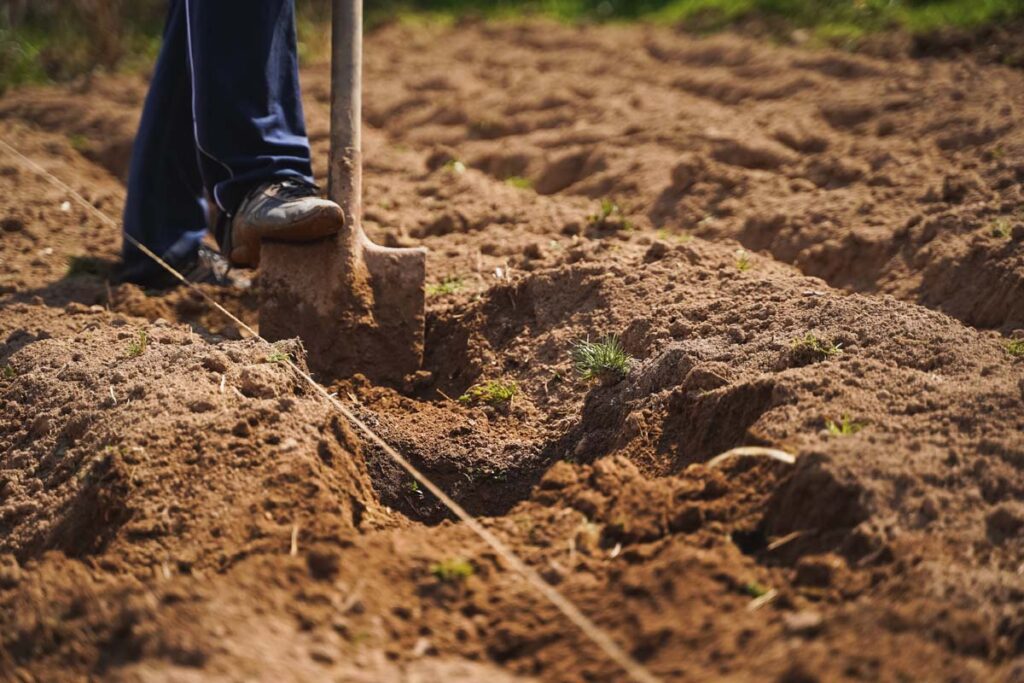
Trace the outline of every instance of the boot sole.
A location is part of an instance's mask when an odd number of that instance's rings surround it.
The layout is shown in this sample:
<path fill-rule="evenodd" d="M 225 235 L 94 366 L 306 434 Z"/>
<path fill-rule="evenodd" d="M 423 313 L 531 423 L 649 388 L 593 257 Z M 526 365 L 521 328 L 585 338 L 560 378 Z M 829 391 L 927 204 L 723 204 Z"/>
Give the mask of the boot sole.
<path fill-rule="evenodd" d="M 339 210 L 325 208 L 301 220 L 291 224 L 270 229 L 258 230 L 250 228 L 244 231 L 256 237 L 255 253 L 249 253 L 255 250 L 242 245 L 233 249 L 229 258 L 234 266 L 257 267 L 259 262 L 259 242 L 266 241 L 292 243 L 312 242 L 328 237 L 339 232 L 344 224 L 344 214 Z M 236 240 L 235 244 L 245 245 L 245 241 Z"/>

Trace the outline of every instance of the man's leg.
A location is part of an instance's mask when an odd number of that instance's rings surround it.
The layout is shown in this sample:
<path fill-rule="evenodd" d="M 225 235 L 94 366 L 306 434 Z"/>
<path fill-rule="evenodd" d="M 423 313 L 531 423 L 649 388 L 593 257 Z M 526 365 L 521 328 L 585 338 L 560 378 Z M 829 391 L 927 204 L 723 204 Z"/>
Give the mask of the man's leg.
<path fill-rule="evenodd" d="M 206 185 L 222 214 L 232 217 L 250 192 L 263 183 L 291 178 L 308 184 L 313 182 L 308 141 L 300 95 L 294 9 L 294 0 L 183 0 L 188 14 L 187 48 L 194 95 L 191 104 L 202 174 Z"/>
<path fill-rule="evenodd" d="M 194 259 L 206 229 L 206 216 L 203 189 L 194 142 L 191 107 L 191 89 L 188 65 L 186 19 L 184 0 L 172 0 L 160 56 L 152 78 L 132 156 L 124 218 L 124 230 L 177 268 L 185 270 Z M 120 276 L 122 280 L 158 287 L 171 284 L 165 271 L 126 240 L 123 249 L 124 264 Z"/>

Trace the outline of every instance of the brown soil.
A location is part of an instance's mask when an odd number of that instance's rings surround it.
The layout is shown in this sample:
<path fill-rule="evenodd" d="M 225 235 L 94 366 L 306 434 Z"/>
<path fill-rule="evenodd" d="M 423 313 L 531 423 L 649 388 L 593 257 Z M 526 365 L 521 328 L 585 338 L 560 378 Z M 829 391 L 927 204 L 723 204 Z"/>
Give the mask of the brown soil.
<path fill-rule="evenodd" d="M 469 24 L 457 28 L 388 26 L 368 38 L 367 217 L 371 234 L 383 244 L 429 246 L 428 279 L 461 278 L 461 290 L 429 298 L 426 368 L 399 387 L 375 387 L 361 377 L 321 380 L 664 680 L 882 680 L 1019 681 L 1024 675 L 1024 363 L 1005 347 L 1024 328 L 1023 73 L 963 59 L 883 59 L 773 47 L 740 37 L 697 39 L 653 28 Z M 364 443 L 287 369 L 188 291 L 156 294 L 106 283 L 102 273 L 117 256 L 119 236 L 6 155 L 0 170 L 0 679 L 104 680 L 619 681 L 624 674 L 382 453 Z M 121 76 L 8 94 L 0 104 L 0 134 L 115 216 L 144 79 Z M 568 352 L 576 340 L 616 333 L 637 361 L 623 380 L 587 385 L 574 378 Z M 319 173 L 326 168 L 328 74 L 322 65 L 303 74 Z M 469 407 L 453 401 L 475 382 L 513 380 L 521 390 L 509 409 Z M 709 458 L 737 445 L 769 445 L 797 454 L 797 464 L 739 459 L 712 470 Z M 247 321 L 256 321 L 256 292 L 210 291 Z M 445 581 L 433 565 L 463 558 L 473 575 Z M 795 342 L 809 335 L 841 351 L 831 355 Z M 860 431 L 838 436 L 826 427 L 845 418 Z"/>

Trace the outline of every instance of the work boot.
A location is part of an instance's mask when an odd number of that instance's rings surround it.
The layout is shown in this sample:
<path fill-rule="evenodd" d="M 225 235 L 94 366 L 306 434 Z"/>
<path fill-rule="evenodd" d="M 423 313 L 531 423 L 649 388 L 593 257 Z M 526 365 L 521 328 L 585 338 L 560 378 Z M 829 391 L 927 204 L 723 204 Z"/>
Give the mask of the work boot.
<path fill-rule="evenodd" d="M 344 223 L 344 214 L 339 204 L 320 198 L 316 186 L 297 179 L 285 179 L 264 184 L 256 188 L 245 198 L 231 221 L 225 250 L 231 263 L 237 266 L 256 267 L 259 262 L 261 241 L 304 242 L 314 241 L 339 232 Z"/>

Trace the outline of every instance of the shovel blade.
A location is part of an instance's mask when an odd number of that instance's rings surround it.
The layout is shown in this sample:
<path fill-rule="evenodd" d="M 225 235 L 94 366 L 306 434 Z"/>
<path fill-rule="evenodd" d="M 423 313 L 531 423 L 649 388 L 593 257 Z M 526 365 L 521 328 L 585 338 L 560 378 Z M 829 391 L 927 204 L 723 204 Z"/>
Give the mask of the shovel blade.
<path fill-rule="evenodd" d="M 344 251 L 329 243 L 291 244 L 265 242 L 262 247 L 259 283 L 261 297 L 260 316 L 260 334 L 270 341 L 299 337 L 307 350 L 310 368 L 321 375 L 338 378 L 360 373 L 375 382 L 399 386 L 422 366 L 424 345 L 425 271 L 425 249 L 388 249 L 368 242 L 358 245 L 355 259 L 343 259 Z M 350 271 L 354 268 L 364 271 L 365 277 L 354 281 Z"/>

